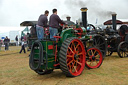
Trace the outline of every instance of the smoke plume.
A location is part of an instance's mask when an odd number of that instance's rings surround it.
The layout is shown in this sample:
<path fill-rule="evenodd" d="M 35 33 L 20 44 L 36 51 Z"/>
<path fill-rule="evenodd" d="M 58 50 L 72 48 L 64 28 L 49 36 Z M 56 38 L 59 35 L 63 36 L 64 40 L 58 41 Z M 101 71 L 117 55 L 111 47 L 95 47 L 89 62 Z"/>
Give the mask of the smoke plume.
<path fill-rule="evenodd" d="M 67 15 L 71 17 L 71 20 L 75 22 L 77 20 L 80 18 L 81 18 L 81 13 L 80 9 L 83 7 L 87 7 L 88 9 L 87 14 L 88 22 L 93 24 L 97 21 L 95 20 L 98 19 L 98 24 L 102 24 L 105 21 L 109 19 L 111 19 L 111 14 L 112 12 L 116 12 L 117 14 L 117 19 L 128 19 L 128 14 L 127 10 L 128 0 L 35 0 L 37 1 L 33 0 L 0 0 L 0 26 L 14 26 L 19 27 L 21 22 L 26 21 L 37 21 L 40 14 L 43 14 L 45 10 L 49 10 L 50 13 L 49 14 L 48 19 L 51 14 L 52 14 L 52 10 L 53 8 L 57 8 L 58 12 L 58 16 L 59 15 L 61 19 L 65 20 Z"/>
<path fill-rule="evenodd" d="M 95 21 L 97 18 L 100 24 L 101 22 L 101 24 L 105 21 L 109 19 L 111 19 L 111 14 L 114 13 L 119 12 L 118 14 L 121 14 L 118 16 L 124 16 L 122 12 L 122 15 L 119 11 L 120 10 L 126 9 L 126 7 L 125 8 L 120 6 L 120 5 L 124 5 L 126 6 L 126 1 L 128 5 L 128 1 L 126 0 L 117 0 L 119 1 L 115 0 L 111 1 L 112 0 L 104 1 L 106 0 L 102 1 L 104 0 L 66 0 L 65 3 L 66 6 L 69 11 L 70 9 L 71 15 L 72 17 L 76 19 L 76 17 L 80 16 L 79 15 L 80 9 L 82 7 L 87 7 L 88 9 L 88 17 L 87 17 L 89 22 L 94 23 L 95 23 Z M 127 15 L 128 13 L 127 11 L 127 13 L 125 12 Z M 128 18 L 128 17 L 124 17 L 127 18 Z"/>

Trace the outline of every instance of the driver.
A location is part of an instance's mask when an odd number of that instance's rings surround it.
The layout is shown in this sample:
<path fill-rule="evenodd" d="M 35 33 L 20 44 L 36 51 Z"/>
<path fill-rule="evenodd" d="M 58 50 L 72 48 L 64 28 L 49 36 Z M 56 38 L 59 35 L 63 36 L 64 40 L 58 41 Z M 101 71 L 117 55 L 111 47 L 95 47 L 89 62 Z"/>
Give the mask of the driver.
<path fill-rule="evenodd" d="M 49 21 L 49 25 L 50 37 L 51 40 L 57 40 L 52 36 L 56 36 L 57 32 L 58 34 L 58 29 L 60 29 L 59 26 L 59 22 L 60 24 L 64 24 L 66 23 L 62 21 L 57 14 L 57 9 L 53 9 L 53 11 L 52 9 L 53 13 L 50 17 Z"/>

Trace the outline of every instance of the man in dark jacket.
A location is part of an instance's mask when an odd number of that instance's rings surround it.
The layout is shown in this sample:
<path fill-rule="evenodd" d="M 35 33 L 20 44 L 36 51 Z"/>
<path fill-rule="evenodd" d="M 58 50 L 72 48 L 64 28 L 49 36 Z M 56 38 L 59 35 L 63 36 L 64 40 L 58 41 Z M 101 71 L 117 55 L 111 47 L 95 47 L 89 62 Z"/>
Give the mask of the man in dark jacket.
<path fill-rule="evenodd" d="M 50 37 L 51 40 L 55 40 L 56 39 L 52 36 L 56 36 L 57 32 L 58 34 L 58 30 L 60 27 L 59 28 L 59 23 L 64 24 L 65 24 L 59 17 L 57 14 L 57 9 L 53 9 L 53 13 L 50 17 L 49 23 Z"/>
<path fill-rule="evenodd" d="M 0 50 L 1 52 L 2 43 L 3 43 L 1 39 L 0 41 Z"/>
<path fill-rule="evenodd" d="M 49 13 L 50 12 L 46 10 L 45 12 L 46 13 L 39 16 L 37 27 L 36 25 L 37 36 L 39 40 L 43 40 L 44 36 L 44 27 L 48 27 L 47 22 L 48 24 L 48 20 L 47 17 Z"/>
<path fill-rule="evenodd" d="M 9 49 L 9 45 L 10 39 L 6 36 L 5 40 L 4 38 L 5 50 L 8 50 Z"/>
<path fill-rule="evenodd" d="M 21 44 L 21 49 L 19 53 L 23 53 L 22 52 L 23 49 L 24 53 L 26 53 L 25 49 L 25 45 L 24 40 L 23 38 Z"/>

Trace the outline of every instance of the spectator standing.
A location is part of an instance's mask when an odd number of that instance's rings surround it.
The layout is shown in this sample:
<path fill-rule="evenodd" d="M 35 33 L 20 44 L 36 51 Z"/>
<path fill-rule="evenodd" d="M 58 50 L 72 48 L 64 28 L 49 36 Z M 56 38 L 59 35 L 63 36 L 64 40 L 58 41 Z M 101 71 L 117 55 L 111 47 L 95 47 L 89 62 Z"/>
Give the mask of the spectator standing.
<path fill-rule="evenodd" d="M 10 40 L 6 35 L 6 38 L 4 40 L 5 50 L 9 50 L 9 44 Z"/>
<path fill-rule="evenodd" d="M 16 43 L 16 46 L 20 46 L 18 44 L 18 34 L 15 39 Z"/>
<path fill-rule="evenodd" d="M 1 50 L 2 44 L 2 40 L 0 40 L 0 52 Z"/>
<path fill-rule="evenodd" d="M 24 37 L 22 34 L 21 38 L 21 42 L 24 38 Z"/>
<path fill-rule="evenodd" d="M 21 49 L 19 53 L 23 53 L 22 52 L 23 49 L 24 53 L 26 53 L 25 49 L 25 45 L 24 40 L 23 38 L 21 44 Z"/>

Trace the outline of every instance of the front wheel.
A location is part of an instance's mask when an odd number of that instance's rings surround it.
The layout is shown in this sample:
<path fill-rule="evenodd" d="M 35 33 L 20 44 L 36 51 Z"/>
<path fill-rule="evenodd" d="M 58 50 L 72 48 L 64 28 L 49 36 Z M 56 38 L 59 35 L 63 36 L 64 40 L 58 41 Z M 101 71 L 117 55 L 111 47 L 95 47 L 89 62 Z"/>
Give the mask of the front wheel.
<path fill-rule="evenodd" d="M 119 57 L 124 58 L 124 57 L 128 57 L 128 42 L 124 41 L 119 44 L 117 52 L 118 52 Z"/>
<path fill-rule="evenodd" d="M 90 69 L 99 68 L 101 65 L 103 61 L 103 57 L 102 53 L 99 49 L 95 48 L 91 48 L 87 50 L 87 56 L 85 62 L 85 66 Z"/>

